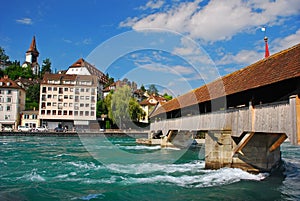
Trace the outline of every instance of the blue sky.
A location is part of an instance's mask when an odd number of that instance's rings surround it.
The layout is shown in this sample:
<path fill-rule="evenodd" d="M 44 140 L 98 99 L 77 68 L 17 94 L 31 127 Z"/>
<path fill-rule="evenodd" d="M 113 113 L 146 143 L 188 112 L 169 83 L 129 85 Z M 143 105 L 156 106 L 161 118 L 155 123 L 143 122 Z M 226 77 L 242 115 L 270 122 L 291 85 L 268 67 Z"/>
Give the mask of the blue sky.
<path fill-rule="evenodd" d="M 264 33 L 269 37 L 270 54 L 274 53 L 300 43 L 300 5 L 299 0 L 254 0 L 250 1 L 240 0 L 191 0 L 187 1 L 171 0 L 104 0 L 68 1 L 64 0 L 32 1 L 19 1 L 14 0 L 2 2 L 0 16 L 0 46 L 4 48 L 11 60 L 18 60 L 22 62 L 25 60 L 25 52 L 29 47 L 32 37 L 36 35 L 37 47 L 40 53 L 39 64 L 46 58 L 50 58 L 53 70 L 63 70 L 82 57 L 103 71 L 107 72 L 117 80 L 126 77 L 140 85 L 156 84 L 162 91 L 166 91 L 174 96 L 182 94 L 205 83 L 244 67 L 259 60 L 264 58 Z M 265 26 L 266 32 L 260 30 Z"/>

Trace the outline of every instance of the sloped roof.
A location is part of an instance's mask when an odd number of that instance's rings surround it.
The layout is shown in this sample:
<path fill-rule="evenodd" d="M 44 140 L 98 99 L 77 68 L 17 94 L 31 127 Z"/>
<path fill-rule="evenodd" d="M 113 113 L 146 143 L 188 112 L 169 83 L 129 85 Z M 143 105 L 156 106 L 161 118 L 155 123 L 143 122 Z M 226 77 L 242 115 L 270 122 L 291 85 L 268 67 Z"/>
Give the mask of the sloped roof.
<path fill-rule="evenodd" d="M 151 96 L 144 100 L 139 103 L 141 105 L 156 105 L 158 103 L 163 104 L 167 102 L 168 101 L 164 98 L 160 96 L 155 96 L 151 95 Z M 151 103 L 151 99 L 152 101 L 154 98 L 155 102 L 156 103 Z"/>
<path fill-rule="evenodd" d="M 92 81 L 94 85 L 95 83 L 96 85 L 96 76 L 92 75 L 84 75 L 66 74 L 54 74 L 46 73 L 43 78 L 42 83 L 43 84 L 49 84 L 48 81 L 53 80 L 61 81 L 60 82 L 60 84 L 63 84 L 62 81 L 74 81 L 79 80 Z M 75 84 L 71 84 L 69 85 L 73 85 Z M 66 85 L 65 83 L 64 85 Z M 52 83 L 51 84 L 52 86 Z"/>
<path fill-rule="evenodd" d="M 106 84 L 108 81 L 108 80 L 104 73 L 99 70 L 94 66 L 86 61 L 82 58 L 79 59 L 68 68 L 74 68 L 83 67 L 87 68 L 87 69 L 91 75 L 93 75 L 97 76 L 100 80 L 101 82 Z"/>
<path fill-rule="evenodd" d="M 33 36 L 33 38 L 29 48 L 26 53 L 30 52 L 34 52 L 38 54 L 39 54 L 38 49 L 37 51 L 35 36 Z"/>
<path fill-rule="evenodd" d="M 14 81 L 9 78 L 7 77 L 9 76 L 3 76 L 5 77 L 1 77 L 0 80 L 0 88 L 7 88 L 16 89 L 20 89 L 25 90 L 21 87 Z"/>
<path fill-rule="evenodd" d="M 157 109 L 152 115 L 152 117 L 159 114 L 190 106 L 199 103 L 211 100 L 236 93 L 241 92 L 271 84 L 288 79 L 300 77 L 300 44 L 297 45 L 277 53 L 259 61 L 245 68 L 241 69 L 203 86 L 195 89 L 177 98 L 173 99 Z"/>

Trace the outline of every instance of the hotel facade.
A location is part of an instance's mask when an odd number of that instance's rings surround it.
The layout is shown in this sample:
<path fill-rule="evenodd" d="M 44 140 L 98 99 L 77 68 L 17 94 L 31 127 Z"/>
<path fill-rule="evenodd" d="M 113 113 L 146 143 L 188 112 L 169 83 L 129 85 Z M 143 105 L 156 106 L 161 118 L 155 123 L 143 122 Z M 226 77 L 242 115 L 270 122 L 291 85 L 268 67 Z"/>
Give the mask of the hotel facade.
<path fill-rule="evenodd" d="M 69 130 L 73 130 L 77 126 L 88 125 L 90 121 L 96 121 L 96 112 L 97 94 L 98 80 L 96 76 L 89 75 L 49 74 L 45 74 L 42 82 L 40 88 L 40 102 L 39 117 L 41 121 L 41 124 L 46 126 L 50 129 L 53 129 L 57 127 L 67 128 Z"/>

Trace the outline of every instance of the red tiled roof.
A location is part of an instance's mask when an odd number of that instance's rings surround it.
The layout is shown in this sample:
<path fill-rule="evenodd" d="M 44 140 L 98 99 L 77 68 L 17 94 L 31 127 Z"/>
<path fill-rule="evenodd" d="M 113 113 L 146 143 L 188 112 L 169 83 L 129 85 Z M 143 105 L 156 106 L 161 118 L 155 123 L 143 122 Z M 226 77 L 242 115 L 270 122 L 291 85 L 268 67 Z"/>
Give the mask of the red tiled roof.
<path fill-rule="evenodd" d="M 93 85 L 94 84 L 96 83 L 95 78 L 96 80 L 96 76 L 84 75 L 66 74 L 54 74 L 46 73 L 43 78 L 42 83 L 43 84 L 49 84 L 48 82 L 49 80 L 53 80 L 58 81 L 56 80 L 63 81 L 71 81 L 80 80 L 93 81 Z M 60 82 L 60 84 L 64 84 L 62 83 Z M 73 85 L 75 84 L 70 84 Z M 51 84 L 52 86 L 52 83 Z"/>
<path fill-rule="evenodd" d="M 277 53 L 259 61 L 247 67 L 234 72 L 210 83 L 201 87 L 195 89 L 177 98 L 173 99 L 157 109 L 152 115 L 153 116 L 163 113 L 193 105 L 199 103 L 211 100 L 225 96 L 271 84 L 288 79 L 300 77 L 300 43 L 290 48 Z"/>
<path fill-rule="evenodd" d="M 29 48 L 26 53 L 31 52 L 36 52 L 38 55 L 39 53 L 36 47 L 36 43 L 35 36 L 33 36 L 33 38 Z"/>
<path fill-rule="evenodd" d="M 17 89 L 21 89 L 25 90 L 17 84 L 17 83 L 9 78 L 7 77 L 9 76 L 5 76 L 0 78 L 0 84 L 1 82 L 0 87 L 1 88 L 10 88 Z"/>

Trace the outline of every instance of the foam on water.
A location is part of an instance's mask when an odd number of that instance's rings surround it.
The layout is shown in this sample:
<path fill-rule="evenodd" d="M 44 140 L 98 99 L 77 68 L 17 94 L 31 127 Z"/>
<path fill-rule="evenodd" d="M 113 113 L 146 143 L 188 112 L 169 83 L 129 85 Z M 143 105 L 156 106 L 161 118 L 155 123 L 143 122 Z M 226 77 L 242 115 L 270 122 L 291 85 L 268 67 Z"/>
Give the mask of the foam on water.
<path fill-rule="evenodd" d="M 124 180 L 125 184 L 130 185 L 128 184 L 143 183 L 151 183 L 149 184 L 158 183 L 165 183 L 174 184 L 183 187 L 210 187 L 230 184 L 238 182 L 242 180 L 247 180 L 260 181 L 266 178 L 269 174 L 262 174 L 254 175 L 237 168 L 233 169 L 229 168 L 223 168 L 218 170 L 213 171 L 209 171 L 205 174 L 183 175 L 179 176 L 169 175 L 165 175 L 165 174 L 148 177 L 134 178 L 136 177 L 129 177 Z"/>
<path fill-rule="evenodd" d="M 197 161 L 199 162 L 194 162 L 182 164 L 159 164 L 151 163 L 131 164 L 126 165 L 118 164 L 112 164 L 105 166 L 110 170 L 116 172 L 120 172 L 130 174 L 145 174 L 157 172 L 171 173 L 178 172 L 200 172 L 203 170 L 204 166 L 204 162 L 202 161 Z"/>
<path fill-rule="evenodd" d="M 157 150 L 161 149 L 161 146 L 148 146 L 139 145 L 135 146 L 118 146 L 122 149 L 129 150 Z"/>
<path fill-rule="evenodd" d="M 21 178 L 18 178 L 23 180 L 24 179 L 28 181 L 41 182 L 47 181 L 46 180 L 46 179 L 37 173 L 37 169 L 33 169 L 31 172 L 31 173 L 23 175 Z"/>
<path fill-rule="evenodd" d="M 91 170 L 89 169 L 98 170 L 103 168 L 103 166 L 99 165 L 94 165 L 96 164 L 92 162 L 88 163 L 80 161 L 76 162 L 69 162 L 67 163 L 75 167 L 82 169 L 86 169 Z"/>

